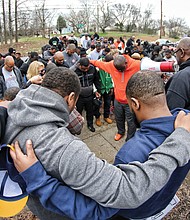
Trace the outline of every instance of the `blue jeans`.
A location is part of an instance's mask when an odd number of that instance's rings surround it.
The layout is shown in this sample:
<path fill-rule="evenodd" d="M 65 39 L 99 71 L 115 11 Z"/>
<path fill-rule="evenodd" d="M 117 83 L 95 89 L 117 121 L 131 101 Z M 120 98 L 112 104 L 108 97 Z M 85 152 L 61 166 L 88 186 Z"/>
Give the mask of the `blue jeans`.
<path fill-rule="evenodd" d="M 134 134 L 136 131 L 136 125 L 134 121 L 134 117 L 130 110 L 129 105 L 127 104 L 123 104 L 119 102 L 116 100 L 114 100 L 114 110 L 116 122 L 117 127 L 118 131 L 119 134 L 124 135 L 126 130 L 125 127 L 125 121 L 127 121 L 127 125 L 128 127 L 127 132 L 127 136 L 126 141 L 130 139 Z"/>

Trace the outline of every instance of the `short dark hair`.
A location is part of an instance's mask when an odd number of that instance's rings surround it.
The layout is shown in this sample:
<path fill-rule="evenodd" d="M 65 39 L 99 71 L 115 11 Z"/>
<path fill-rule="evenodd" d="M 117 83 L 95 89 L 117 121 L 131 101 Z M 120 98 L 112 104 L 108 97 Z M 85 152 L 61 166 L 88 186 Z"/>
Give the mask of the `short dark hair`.
<path fill-rule="evenodd" d="M 46 75 L 47 73 L 48 72 L 52 69 L 57 67 L 56 64 L 55 64 L 51 62 L 47 64 L 46 69 Z"/>
<path fill-rule="evenodd" d="M 105 47 L 104 51 L 108 53 L 110 52 L 110 48 L 109 47 Z"/>
<path fill-rule="evenodd" d="M 86 49 L 84 48 L 80 48 L 80 55 L 88 54 L 86 52 Z"/>
<path fill-rule="evenodd" d="M 20 90 L 20 88 L 16 87 L 11 87 L 9 88 L 5 91 L 3 99 L 9 101 L 10 101 L 14 100 L 16 96 Z"/>
<path fill-rule="evenodd" d="M 17 51 L 13 48 L 9 48 L 8 51 L 9 53 L 13 53 Z"/>
<path fill-rule="evenodd" d="M 90 48 L 95 49 L 95 45 L 93 43 L 90 47 Z"/>
<path fill-rule="evenodd" d="M 96 48 L 100 48 L 101 46 L 100 42 L 99 44 L 98 42 L 95 46 Z"/>
<path fill-rule="evenodd" d="M 90 63 L 89 59 L 86 57 L 84 57 L 79 60 L 79 64 L 82 66 L 88 67 Z"/>
<path fill-rule="evenodd" d="M 164 51 L 166 52 L 164 53 L 168 53 L 171 54 L 173 52 L 169 49 L 168 49 Z"/>
<path fill-rule="evenodd" d="M 31 58 L 38 58 L 38 53 L 36 52 L 31 52 L 30 55 Z"/>
<path fill-rule="evenodd" d="M 126 62 L 127 62 L 125 57 L 123 55 L 119 55 L 115 57 L 114 60 L 114 64 L 115 68 L 119 70 L 122 65 Z"/>
<path fill-rule="evenodd" d="M 56 50 L 57 49 L 56 46 L 55 47 L 54 45 L 50 47 L 51 50 L 55 49 Z"/>
<path fill-rule="evenodd" d="M 111 62 L 109 61 L 113 60 L 113 55 L 111 54 L 107 54 L 105 57 L 105 61 L 107 62 Z"/>
<path fill-rule="evenodd" d="M 56 68 L 52 68 L 49 72 L 46 73 L 42 83 L 41 86 L 42 86 L 49 89 L 54 91 L 63 97 L 67 96 L 68 95 L 72 92 L 74 92 L 76 98 L 79 96 L 81 88 L 79 79 L 75 72 L 67 68 L 63 67 L 54 67 Z"/>
<path fill-rule="evenodd" d="M 132 76 L 127 83 L 126 92 L 127 97 L 131 98 L 132 97 L 139 99 L 143 102 L 146 103 L 152 103 L 153 105 L 152 99 L 161 94 L 165 94 L 165 90 L 164 83 L 160 76 L 156 73 L 151 71 L 143 70 L 145 71 L 139 71 Z"/>

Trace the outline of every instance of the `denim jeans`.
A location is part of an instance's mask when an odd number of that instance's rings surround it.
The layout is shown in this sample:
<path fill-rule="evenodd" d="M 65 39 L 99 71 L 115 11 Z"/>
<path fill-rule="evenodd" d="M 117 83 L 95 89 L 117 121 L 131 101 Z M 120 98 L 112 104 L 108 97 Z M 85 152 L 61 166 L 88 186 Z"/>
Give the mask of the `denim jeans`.
<path fill-rule="evenodd" d="M 134 121 L 134 117 L 130 110 L 130 109 L 128 104 L 124 104 L 120 103 L 116 100 L 114 100 L 114 110 L 116 122 L 117 127 L 118 131 L 119 134 L 124 135 L 126 130 L 125 127 L 125 121 L 127 121 L 127 125 L 128 129 L 127 130 L 127 136 L 126 141 L 130 139 L 134 134 L 136 130 L 136 125 Z"/>

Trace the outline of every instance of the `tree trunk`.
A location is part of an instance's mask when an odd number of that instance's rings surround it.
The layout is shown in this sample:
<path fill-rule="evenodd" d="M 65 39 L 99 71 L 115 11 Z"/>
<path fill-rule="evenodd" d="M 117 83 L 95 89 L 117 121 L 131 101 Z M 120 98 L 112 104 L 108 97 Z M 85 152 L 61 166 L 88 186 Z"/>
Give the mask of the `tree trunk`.
<path fill-rule="evenodd" d="M 102 28 L 102 32 L 105 33 L 105 28 Z"/>
<path fill-rule="evenodd" d="M 15 41 L 17 44 L 18 40 L 18 2 L 19 1 L 15 0 Z"/>
<path fill-rule="evenodd" d="M 45 0 L 43 5 L 42 12 L 42 37 L 45 38 L 45 25 L 46 27 L 45 22 Z"/>
<path fill-rule="evenodd" d="M 3 34 L 2 27 L 1 18 L 0 21 L 0 38 L 1 46 L 3 43 Z"/>
<path fill-rule="evenodd" d="M 3 14 L 3 18 L 4 32 L 4 41 L 6 45 L 7 43 L 7 35 L 6 22 L 5 8 L 5 2 L 6 1 L 2 0 L 2 4 Z"/>
<path fill-rule="evenodd" d="M 11 0 L 9 0 L 9 5 L 8 3 L 9 7 L 8 5 L 9 9 L 9 32 L 10 40 L 10 44 L 14 43 L 13 42 L 12 35 L 12 25 L 11 12 Z"/>

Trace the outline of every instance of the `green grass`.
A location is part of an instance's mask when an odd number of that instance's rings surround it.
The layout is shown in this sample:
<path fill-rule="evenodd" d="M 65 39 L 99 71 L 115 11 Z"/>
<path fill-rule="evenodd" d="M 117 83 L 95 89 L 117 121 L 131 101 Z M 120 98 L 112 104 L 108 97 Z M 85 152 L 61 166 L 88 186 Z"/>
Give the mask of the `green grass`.
<path fill-rule="evenodd" d="M 47 42 L 49 40 L 47 38 L 37 37 L 21 37 L 20 39 L 19 37 L 19 42 L 23 42 L 21 43 L 26 42 L 37 42 L 42 41 L 43 42 L 46 38 Z"/>

